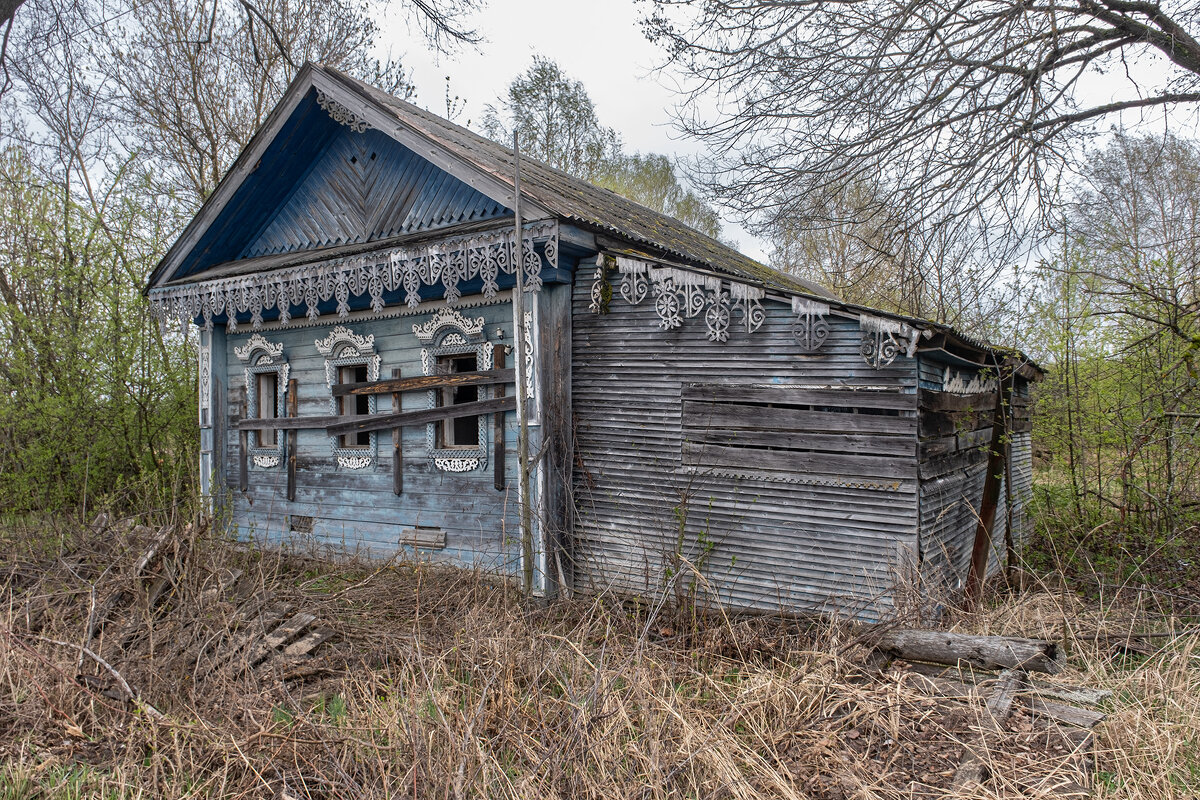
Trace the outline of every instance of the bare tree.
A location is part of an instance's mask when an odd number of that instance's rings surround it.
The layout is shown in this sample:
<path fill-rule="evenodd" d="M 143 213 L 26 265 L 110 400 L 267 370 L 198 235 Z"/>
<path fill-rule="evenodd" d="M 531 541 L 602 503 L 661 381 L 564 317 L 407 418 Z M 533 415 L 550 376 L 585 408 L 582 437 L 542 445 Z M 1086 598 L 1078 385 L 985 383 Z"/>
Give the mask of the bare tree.
<path fill-rule="evenodd" d="M 567 76 L 554 60 L 535 55 L 528 70 L 514 79 L 497 105 L 487 105 L 482 123 L 484 134 L 500 142 L 510 142 L 514 131 L 519 134 L 522 150 L 532 157 L 574 175 L 590 178 L 599 173 L 621 148 L 620 139 L 616 131 L 599 123 L 593 102 L 582 83 Z"/>
<path fill-rule="evenodd" d="M 708 157 L 696 174 L 716 199 L 760 223 L 783 219 L 806 227 L 885 218 L 956 229 L 955 238 L 995 252 L 997 229 L 1037 218 L 1072 153 L 1072 136 L 1100 120 L 1200 100 L 1200 2 L 1159 3 L 1122 0 L 1072 0 L 1068 2 L 1000 2 L 779 0 L 775 2 L 657 0 L 645 24 L 648 36 L 666 47 L 667 66 L 682 74 L 687 90 L 677 117 L 683 130 L 707 143 Z M 880 187 L 840 219 L 826 215 L 826 198 L 864 181 Z M 1153 85 L 1140 85 L 1124 68 L 1137 59 L 1164 64 L 1164 77 Z M 1083 90 L 1098 77 L 1119 96 L 1089 104 Z M 891 257 L 893 248 L 884 246 L 880 257 Z"/>
<path fill-rule="evenodd" d="M 1090 277 L 1088 290 L 1104 299 L 1099 313 L 1152 339 L 1165 335 L 1184 347 L 1181 359 L 1194 374 L 1200 364 L 1200 143 L 1170 135 L 1137 137 L 1118 135 L 1106 148 L 1094 154 L 1075 189 L 1065 220 L 1065 234 L 1077 239 L 1087 248 L 1086 264 L 1074 268 Z"/>
<path fill-rule="evenodd" d="M 137 24 L 102 38 L 102 68 L 109 79 L 110 99 L 132 141 L 130 147 L 143 149 L 165 168 L 164 184 L 178 187 L 199 201 L 215 188 L 227 167 L 262 123 L 304 61 L 323 62 L 403 95 L 412 92 L 399 62 L 382 62 L 367 56 L 378 36 L 378 27 L 355 0 L 259 0 L 252 15 L 239 5 L 183 0 L 152 0 L 139 11 Z"/>
<path fill-rule="evenodd" d="M 651 153 L 646 154 L 620 155 L 610 159 L 593 179 L 599 185 L 643 205 L 666 214 L 713 238 L 720 237 L 721 222 L 716 212 L 693 191 L 683 185 L 676 174 L 672 161 L 665 155 Z"/>

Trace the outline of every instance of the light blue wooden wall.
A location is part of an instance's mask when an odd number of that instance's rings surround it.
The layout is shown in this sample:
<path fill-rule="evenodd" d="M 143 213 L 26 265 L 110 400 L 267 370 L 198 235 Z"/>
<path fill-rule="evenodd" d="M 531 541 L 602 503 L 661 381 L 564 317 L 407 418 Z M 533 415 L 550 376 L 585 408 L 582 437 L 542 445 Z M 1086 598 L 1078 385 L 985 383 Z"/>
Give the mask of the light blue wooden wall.
<path fill-rule="evenodd" d="M 444 550 L 420 550 L 420 557 L 509 572 L 518 572 L 516 466 L 516 414 L 506 413 L 507 490 L 498 492 L 493 486 L 492 425 L 487 426 L 488 464 L 472 472 L 452 473 L 436 469 L 427 456 L 425 425 L 405 428 L 402 437 L 404 493 L 393 494 L 390 432 L 381 432 L 375 466 L 355 471 L 337 466 L 327 434 L 316 429 L 297 432 L 296 502 L 286 500 L 286 463 L 265 470 L 250 464 L 247 492 L 239 491 L 239 448 L 234 415 L 244 382 L 242 363 L 232 349 L 246 344 L 250 331 L 225 336 L 226 368 L 222 380 L 227 388 L 224 472 L 230 517 L 239 536 L 274 542 L 327 545 L 344 550 L 386 557 L 402 549 L 398 546 L 403 528 L 419 525 L 441 527 L 447 533 Z M 427 322 L 432 312 L 369 320 L 322 318 L 321 325 L 259 331 L 269 342 L 282 343 L 292 378 L 297 380 L 299 416 L 329 415 L 330 395 L 325 376 L 325 358 L 314 345 L 340 323 L 359 336 L 374 335 L 376 351 L 381 357 L 380 377 L 390 377 L 392 368 L 401 368 L 403 377 L 421 375 L 421 343 L 413 333 L 413 325 Z M 466 318 L 484 317 L 487 340 L 513 346 L 511 304 L 502 302 L 460 310 Z M 308 537 L 289 532 L 291 515 L 314 517 L 313 535 Z M 426 392 L 405 393 L 402 410 L 419 410 L 429 406 Z M 390 394 L 379 398 L 379 412 L 390 411 Z M 508 366 L 515 365 L 515 354 L 508 355 Z"/>

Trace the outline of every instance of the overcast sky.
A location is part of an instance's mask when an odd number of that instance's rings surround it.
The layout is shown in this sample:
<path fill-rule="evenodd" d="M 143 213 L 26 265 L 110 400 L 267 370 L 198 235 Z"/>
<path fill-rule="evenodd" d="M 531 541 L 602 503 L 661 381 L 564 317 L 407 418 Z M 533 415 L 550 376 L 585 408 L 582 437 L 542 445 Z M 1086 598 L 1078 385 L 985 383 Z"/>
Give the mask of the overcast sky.
<path fill-rule="evenodd" d="M 642 35 L 638 20 L 649 4 L 632 0 L 593 0 L 589 2 L 538 0 L 495 0 L 472 20 L 487 39 L 477 50 L 465 48 L 456 55 L 438 57 L 420 43 L 420 37 L 400 20 L 385 29 L 382 41 L 391 45 L 393 54 L 405 65 L 417 90 L 416 103 L 436 113 L 445 114 L 445 76 L 450 75 L 451 94 L 465 99 L 463 113 L 454 121 L 477 128 L 485 106 L 503 94 L 511 80 L 530 66 L 535 53 L 555 60 L 569 77 L 582 81 L 594 103 L 601 122 L 619 132 L 627 151 L 652 152 L 676 156 L 698 152 L 696 143 L 682 139 L 670 127 L 670 111 L 675 99 L 667 78 L 653 73 L 659 50 Z M 744 253 L 765 262 L 767 245 L 727 222 L 723 225 L 723 236 L 736 242 Z"/>
<path fill-rule="evenodd" d="M 582 81 L 595 104 L 601 122 L 619 132 L 628 151 L 655 152 L 675 156 L 693 154 L 700 150 L 694 141 L 683 139 L 670 127 L 670 111 L 676 99 L 668 76 L 653 72 L 661 54 L 642 34 L 638 19 L 650 8 L 646 0 L 494 0 L 470 22 L 487 38 L 477 49 L 465 48 L 451 56 L 438 56 L 425 46 L 418 31 L 409 30 L 403 21 L 403 4 L 391 2 L 381 41 L 406 66 L 417 89 L 417 104 L 444 115 L 446 76 L 450 76 L 451 93 L 466 101 L 456 121 L 476 128 L 485 106 L 496 101 L 514 77 L 528 69 L 535 53 L 554 59 L 569 77 Z M 1076 95 L 1086 102 L 1107 102 L 1129 94 L 1131 80 L 1148 87 L 1159 86 L 1168 68 L 1164 58 L 1131 56 L 1130 61 L 1119 66 L 1116 74 L 1091 75 L 1083 81 Z M 1167 127 L 1184 136 L 1195 136 L 1196 110 L 1155 110 L 1127 115 L 1121 123 L 1159 134 Z M 725 220 L 723 236 L 737 243 L 742 252 L 766 262 L 768 245 Z M 1119 120 L 1111 118 L 1100 121 L 1099 130 L 1107 130 Z M 1093 138 L 1092 147 L 1104 143 Z"/>

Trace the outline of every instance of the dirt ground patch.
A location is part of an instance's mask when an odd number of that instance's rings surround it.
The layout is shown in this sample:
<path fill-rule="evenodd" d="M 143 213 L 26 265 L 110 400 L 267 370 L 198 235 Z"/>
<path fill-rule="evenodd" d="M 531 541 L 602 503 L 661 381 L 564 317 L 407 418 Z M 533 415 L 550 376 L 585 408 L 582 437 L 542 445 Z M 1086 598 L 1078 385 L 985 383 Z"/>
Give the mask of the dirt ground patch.
<path fill-rule="evenodd" d="M 525 602 L 511 585 L 492 576 L 425 564 L 348 562 L 235 546 L 188 526 L 164 540 L 158 574 L 169 572 L 169 590 L 149 603 L 149 583 L 129 578 L 155 531 L 114 525 L 47 543 L 20 531 L 5 532 L 0 578 L 0 797 L 276 797 L 909 798 L 946 796 L 964 745 L 982 726 L 982 702 L 932 690 L 929 680 L 903 665 L 873 662 L 862 630 L 846 625 L 685 615 L 674 609 L 604 597 L 543 604 Z M 1058 682 L 1112 689 L 1095 742 L 1095 792 L 1102 797 L 1194 797 L 1200 782 L 1200 652 L 1195 634 L 1170 633 L 1171 620 L 1144 617 L 1144 609 L 1104 607 L 1047 592 L 1006 599 L 957 627 L 981 632 L 1069 638 L 1071 657 Z M 962 797 L 1051 797 L 1093 778 L 1077 742 L 1020 708 L 987 743 L 988 781 Z M 302 610 L 332 635 L 305 658 L 287 658 L 280 648 L 252 669 L 214 656 L 236 644 L 229 627 L 249 618 L 248 603 Z M 1136 624 L 1165 631 L 1148 655 L 1114 650 L 1106 632 L 1142 614 Z M 88 637 L 99 610 L 115 596 L 124 598 L 112 621 Z M 232 570 L 241 576 L 229 590 L 213 591 Z"/>

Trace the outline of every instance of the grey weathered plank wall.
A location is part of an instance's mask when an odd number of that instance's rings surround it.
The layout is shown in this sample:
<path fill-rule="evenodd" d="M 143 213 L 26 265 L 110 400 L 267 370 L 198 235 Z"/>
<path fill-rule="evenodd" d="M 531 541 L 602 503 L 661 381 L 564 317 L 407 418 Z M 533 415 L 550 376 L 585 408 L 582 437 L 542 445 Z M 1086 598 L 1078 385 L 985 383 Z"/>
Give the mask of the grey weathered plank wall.
<path fill-rule="evenodd" d="M 922 444 L 920 497 L 922 578 L 929 598 L 935 602 L 962 587 L 968 571 L 986 476 L 987 452 L 994 413 L 994 395 L 978 395 L 981 407 L 949 414 L 925 411 L 922 418 Z M 1026 507 L 1032 494 L 1032 466 L 1026 415 L 1022 420 L 1018 407 L 1010 424 L 1013 428 L 1011 447 L 1013 483 L 1011 516 L 1017 545 L 1023 544 L 1027 533 Z M 1003 565 L 1005 557 L 1004 543 L 1008 517 L 1006 479 L 1001 481 L 1000 502 L 995 518 L 988 567 L 989 573 Z M 939 391 L 943 388 L 944 365 L 921 358 L 922 388 Z M 1028 395 L 1024 380 L 1019 379 L 1014 401 Z M 968 380 L 975 374 L 970 370 L 954 368 Z M 946 424 L 953 426 L 953 432 L 948 435 Z"/>
<path fill-rule="evenodd" d="M 442 472 L 427 458 L 425 426 L 405 428 L 402 435 L 403 493 L 397 497 L 392 488 L 392 453 L 390 432 L 379 435 L 376 464 L 356 471 L 336 466 L 328 436 L 319 430 L 299 430 L 297 437 L 296 501 L 286 500 L 286 463 L 265 470 L 249 465 L 248 490 L 238 491 L 238 435 L 235 429 L 237 402 L 244 384 L 243 363 L 234 356 L 233 347 L 244 345 L 250 333 L 226 335 L 228 351 L 227 369 L 221 380 L 230 388 L 225 429 L 225 476 L 233 520 L 240 534 L 273 541 L 300 541 L 387 557 L 401 548 L 403 529 L 429 525 L 445 530 L 445 549 L 421 550 L 421 557 L 516 572 L 518 552 L 515 542 L 518 523 L 515 462 L 516 421 L 513 412 L 505 414 L 507 490 L 498 491 L 493 487 L 492 425 L 488 423 L 488 466 L 465 473 Z M 340 323 L 358 335 L 374 334 L 376 351 L 381 357 L 380 377 L 390 377 L 392 368 L 400 368 L 404 377 L 421 375 L 421 346 L 411 327 L 429 320 L 429 312 L 383 319 L 342 321 L 322 318 L 320 325 L 261 331 L 270 342 L 281 342 L 298 389 L 298 416 L 318 416 L 330 414 L 330 395 L 325 376 L 325 359 L 314 344 Z M 485 317 L 485 336 L 491 341 L 513 345 L 511 305 L 505 302 L 460 310 L 468 318 Z M 403 411 L 423 409 L 428 403 L 426 392 L 408 392 L 403 397 Z M 291 531 L 297 517 L 313 518 L 312 535 Z M 390 395 L 380 395 L 379 411 L 390 411 Z"/>
<path fill-rule="evenodd" d="M 757 332 L 747 335 L 736 314 L 728 343 L 708 342 L 703 318 L 686 319 L 675 331 L 659 331 L 652 298 L 632 307 L 615 292 L 606 316 L 588 312 L 590 277 L 585 270 L 575 284 L 573 394 L 576 415 L 575 538 L 576 587 L 593 591 L 616 590 L 652 594 L 663 589 L 679 566 L 672 554 L 678 551 L 701 568 L 706 593 L 732 606 L 762 609 L 825 610 L 872 616 L 887 612 L 895 582 L 907 580 L 917 540 L 916 438 L 909 439 L 911 469 L 881 481 L 878 475 L 850 473 L 843 465 L 822 469 L 820 454 L 795 454 L 796 468 L 788 475 L 786 451 L 745 449 L 745 464 L 691 468 L 684 464 L 684 398 L 690 384 L 742 386 L 764 384 L 853 387 L 882 386 L 915 399 L 916 361 L 901 356 L 892 365 L 876 371 L 862 361 L 857 321 L 833 317 L 829 339 L 816 355 L 800 354 L 791 333 L 792 313 L 784 304 L 765 301 L 766 321 Z M 896 413 L 913 421 L 916 408 Z"/>

